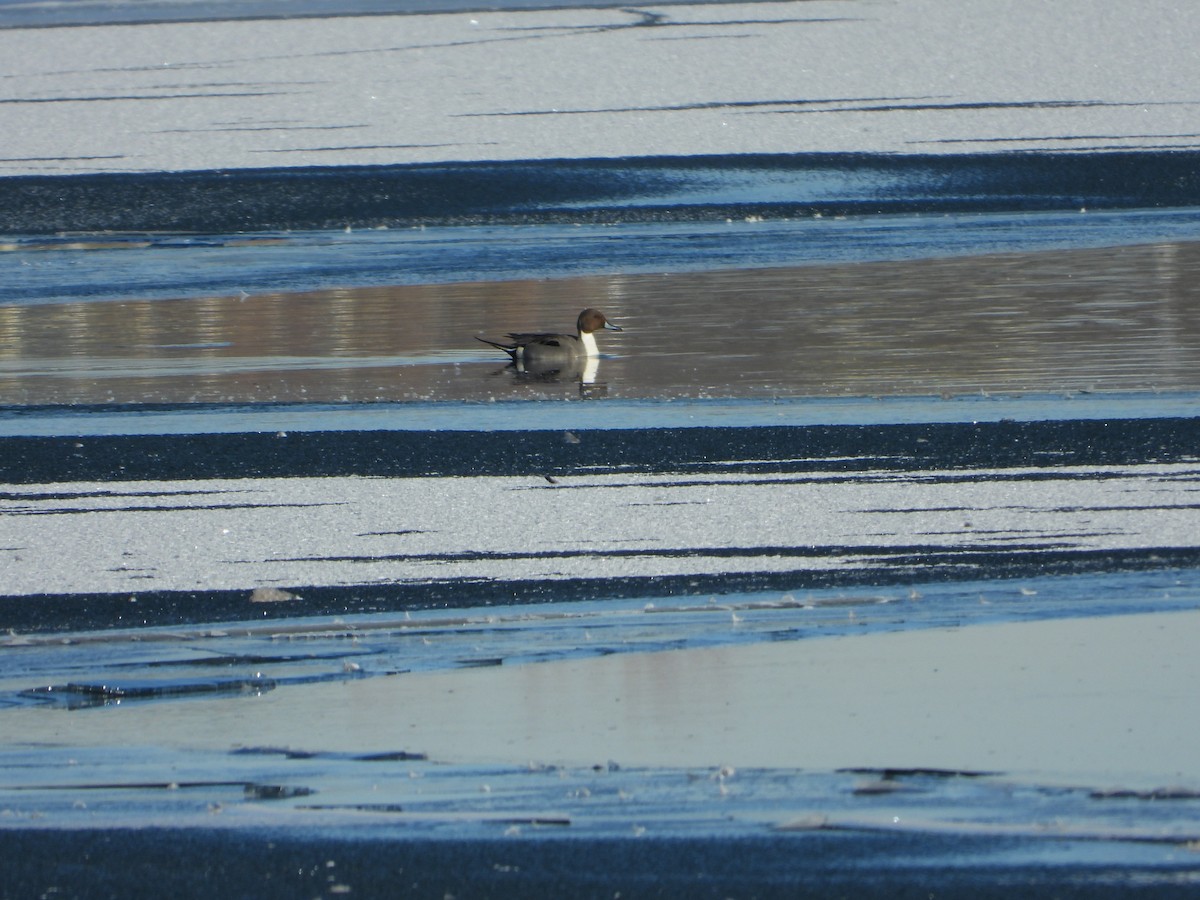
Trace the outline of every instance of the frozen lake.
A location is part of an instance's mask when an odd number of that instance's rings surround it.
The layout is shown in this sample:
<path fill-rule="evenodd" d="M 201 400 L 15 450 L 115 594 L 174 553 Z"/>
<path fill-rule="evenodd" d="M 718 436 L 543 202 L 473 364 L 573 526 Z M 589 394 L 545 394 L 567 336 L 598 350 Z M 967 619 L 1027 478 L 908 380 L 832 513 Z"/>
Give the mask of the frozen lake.
<path fill-rule="evenodd" d="M 1005 214 L 567 228 L 553 225 L 104 242 L 22 237 L 5 253 L 7 299 L 0 313 L 2 591 L 0 717 L 6 736 L 0 805 L 37 881 L 48 852 L 22 844 L 41 828 L 89 853 L 132 825 L 120 847 L 151 866 L 173 834 L 228 860 L 228 879 L 301 878 L 229 850 L 229 836 L 270 833 L 283 868 L 319 834 L 325 885 L 369 891 L 383 864 L 364 848 L 381 847 L 440 891 L 496 884 L 502 865 L 516 894 L 536 883 L 528 848 L 610 888 L 645 876 L 606 868 L 643 839 L 664 838 L 654 875 L 682 894 L 694 887 L 689 852 L 760 857 L 755 891 L 831 884 L 832 870 L 784 863 L 798 853 L 904 855 L 913 878 L 983 886 L 1056 860 L 1046 891 L 1108 877 L 1165 891 L 1192 877 L 1198 780 L 1187 753 L 1197 737 L 1188 706 L 1199 565 L 1195 218 L 1187 209 L 1103 214 Z M 566 326 L 579 306 L 599 305 L 626 329 L 607 337 L 596 372 L 522 377 L 473 338 L 511 328 Z M 125 865 L 102 864 L 100 875 L 129 885 Z"/>
<path fill-rule="evenodd" d="M 1190 18 L 1166 1 L 1098 14 L 1023 2 L 1017 14 L 923 0 L 895 7 L 862 1 L 328 18 L 321 2 L 239 4 L 237 15 L 301 18 L 228 22 L 225 3 L 0 4 L 8 72 L 0 212 L 0 892 L 159 895 L 793 896 L 805 887 L 881 897 L 898 893 L 1186 896 L 1196 885 L 1200 776 L 1195 767 L 1200 485 L 1200 267 Z M 475 337 L 566 326 L 589 304 L 618 322 L 594 368 L 524 377 Z M 49 28 L 64 15 L 168 24 Z"/>

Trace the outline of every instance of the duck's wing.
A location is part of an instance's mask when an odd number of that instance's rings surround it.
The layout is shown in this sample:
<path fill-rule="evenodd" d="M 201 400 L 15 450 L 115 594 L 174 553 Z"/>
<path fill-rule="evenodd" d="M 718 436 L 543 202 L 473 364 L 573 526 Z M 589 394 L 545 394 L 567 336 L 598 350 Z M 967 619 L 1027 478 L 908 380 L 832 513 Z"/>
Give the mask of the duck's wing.
<path fill-rule="evenodd" d="M 513 347 L 520 346 L 537 345 L 551 347 L 558 347 L 567 346 L 569 341 L 578 340 L 570 335 L 551 333 L 511 333 L 506 336 L 511 340 Z"/>

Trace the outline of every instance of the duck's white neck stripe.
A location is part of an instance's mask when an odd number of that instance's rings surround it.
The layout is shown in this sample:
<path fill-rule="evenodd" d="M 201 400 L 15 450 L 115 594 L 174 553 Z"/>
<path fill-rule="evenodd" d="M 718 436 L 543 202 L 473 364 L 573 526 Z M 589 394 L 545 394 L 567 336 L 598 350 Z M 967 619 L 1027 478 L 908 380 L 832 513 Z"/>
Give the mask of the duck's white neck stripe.
<path fill-rule="evenodd" d="M 580 334 L 580 341 L 588 358 L 593 358 L 598 357 L 599 353 L 597 344 L 594 335 L 590 332 L 584 332 Z"/>

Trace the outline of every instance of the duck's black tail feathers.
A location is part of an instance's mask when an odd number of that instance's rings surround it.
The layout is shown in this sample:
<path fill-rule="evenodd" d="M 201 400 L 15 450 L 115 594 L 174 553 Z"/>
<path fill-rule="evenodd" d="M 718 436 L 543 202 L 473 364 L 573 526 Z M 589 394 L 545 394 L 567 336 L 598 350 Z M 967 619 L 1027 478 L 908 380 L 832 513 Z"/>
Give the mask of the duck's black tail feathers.
<path fill-rule="evenodd" d="M 510 358 L 515 360 L 517 351 L 517 347 L 500 343 L 477 336 L 476 339 L 497 349 L 504 351 Z"/>

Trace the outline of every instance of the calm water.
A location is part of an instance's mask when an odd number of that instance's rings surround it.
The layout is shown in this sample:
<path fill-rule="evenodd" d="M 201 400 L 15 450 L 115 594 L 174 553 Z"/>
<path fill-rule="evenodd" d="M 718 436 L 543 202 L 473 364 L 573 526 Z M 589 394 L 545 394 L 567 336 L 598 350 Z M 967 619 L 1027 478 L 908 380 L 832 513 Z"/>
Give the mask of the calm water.
<path fill-rule="evenodd" d="M 646 398 L 770 398 L 968 394 L 981 392 L 1190 391 L 1200 388 L 1200 242 L 1176 241 L 1131 246 L 656 274 L 644 272 L 443 284 L 402 284 L 182 297 L 24 302 L 0 306 L 0 403 L 8 405 L 110 403 L 460 401 L 573 397 Z M 506 358 L 474 339 L 514 330 L 569 330 L 579 308 L 598 306 L 626 330 L 600 337 L 604 356 L 585 386 L 577 375 L 536 379 L 505 368 Z M 44 265 L 49 256 L 20 252 L 22 265 Z M 122 265 L 142 251 L 121 250 Z M 245 251 L 270 255 L 272 246 Z"/>

